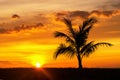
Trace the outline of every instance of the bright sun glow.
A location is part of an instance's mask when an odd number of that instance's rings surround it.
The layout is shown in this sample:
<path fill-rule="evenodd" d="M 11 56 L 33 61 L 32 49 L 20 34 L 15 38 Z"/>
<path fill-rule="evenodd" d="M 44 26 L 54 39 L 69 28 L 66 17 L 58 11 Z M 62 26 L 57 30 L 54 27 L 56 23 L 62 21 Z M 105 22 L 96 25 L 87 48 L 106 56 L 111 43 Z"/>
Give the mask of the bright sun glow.
<path fill-rule="evenodd" d="M 40 68 L 41 67 L 40 63 L 37 62 L 36 65 L 37 68 Z"/>
<path fill-rule="evenodd" d="M 43 67 L 43 66 L 45 63 L 45 57 L 43 56 L 38 55 L 34 54 L 36 55 L 32 55 L 28 57 L 28 59 L 32 66 L 37 68 L 42 67 Z"/>

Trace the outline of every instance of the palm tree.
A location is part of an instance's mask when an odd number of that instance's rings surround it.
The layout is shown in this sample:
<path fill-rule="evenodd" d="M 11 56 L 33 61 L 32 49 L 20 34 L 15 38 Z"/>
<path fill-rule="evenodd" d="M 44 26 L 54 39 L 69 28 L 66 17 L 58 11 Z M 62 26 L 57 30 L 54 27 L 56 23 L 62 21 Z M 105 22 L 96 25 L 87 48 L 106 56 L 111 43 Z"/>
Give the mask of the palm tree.
<path fill-rule="evenodd" d="M 63 54 L 67 55 L 69 57 L 73 57 L 75 55 L 77 57 L 78 61 L 79 69 L 82 69 L 83 68 L 82 63 L 82 61 L 83 57 L 87 57 L 92 53 L 100 46 L 112 46 L 112 44 L 104 42 L 94 43 L 94 41 L 88 42 L 87 43 L 88 35 L 93 26 L 97 21 L 95 18 L 89 18 L 84 21 L 83 22 L 82 26 L 80 26 L 79 25 L 78 30 L 74 29 L 72 26 L 71 20 L 67 19 L 64 19 L 64 21 L 68 29 L 68 33 L 58 32 L 57 30 L 54 34 L 54 37 L 66 38 L 65 39 L 66 44 L 61 43 L 57 49 L 54 54 L 55 60 L 59 55 Z"/>

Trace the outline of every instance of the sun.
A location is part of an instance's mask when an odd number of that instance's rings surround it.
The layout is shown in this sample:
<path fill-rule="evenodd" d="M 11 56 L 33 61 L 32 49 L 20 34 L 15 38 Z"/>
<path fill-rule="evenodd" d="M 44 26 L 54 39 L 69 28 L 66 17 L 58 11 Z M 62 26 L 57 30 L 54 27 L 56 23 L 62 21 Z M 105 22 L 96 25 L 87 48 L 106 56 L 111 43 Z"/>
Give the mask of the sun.
<path fill-rule="evenodd" d="M 41 65 L 38 61 L 36 64 L 36 68 L 40 68 L 41 66 Z"/>

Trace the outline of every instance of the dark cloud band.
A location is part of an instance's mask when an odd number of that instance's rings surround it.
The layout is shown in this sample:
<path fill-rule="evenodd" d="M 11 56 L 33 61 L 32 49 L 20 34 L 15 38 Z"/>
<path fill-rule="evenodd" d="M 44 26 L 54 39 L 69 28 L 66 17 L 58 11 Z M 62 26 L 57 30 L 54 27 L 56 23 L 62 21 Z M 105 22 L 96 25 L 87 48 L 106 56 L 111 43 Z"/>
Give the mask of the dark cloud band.
<path fill-rule="evenodd" d="M 8 34 L 14 31 L 17 32 L 19 32 L 23 30 L 30 30 L 34 28 L 39 28 L 45 26 L 41 23 L 36 23 L 38 24 L 30 25 L 23 25 L 25 24 L 12 28 L 14 29 L 10 29 L 0 28 L 0 34 L 6 34 L 4 33 Z"/>

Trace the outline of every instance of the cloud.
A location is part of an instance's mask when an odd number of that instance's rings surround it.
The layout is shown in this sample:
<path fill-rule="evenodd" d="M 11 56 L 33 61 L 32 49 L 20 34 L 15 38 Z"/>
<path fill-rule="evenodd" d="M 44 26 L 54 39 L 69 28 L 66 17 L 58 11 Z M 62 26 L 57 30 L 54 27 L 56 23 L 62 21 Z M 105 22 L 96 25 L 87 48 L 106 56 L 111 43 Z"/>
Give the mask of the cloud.
<path fill-rule="evenodd" d="M 17 19 L 21 17 L 17 14 L 13 14 L 12 17 L 12 19 Z"/>
<path fill-rule="evenodd" d="M 46 14 L 42 13 L 37 14 L 33 16 L 25 16 L 21 19 L 17 21 L 13 21 L 7 24 L 0 25 L 3 27 L 0 27 L 0 33 L 2 34 L 6 33 L 10 33 L 14 31 L 15 32 L 19 32 L 23 30 L 30 30 L 34 28 L 37 29 L 35 28 L 39 28 L 45 26 L 44 29 L 45 30 L 51 30 L 53 29 L 53 25 L 54 26 L 54 30 L 57 29 L 61 29 L 61 27 L 60 28 L 55 26 L 61 26 L 64 27 L 63 18 L 70 18 L 73 22 L 73 26 L 75 23 L 75 26 L 78 22 L 79 24 L 81 19 L 81 21 L 89 17 L 94 16 L 98 18 L 104 19 L 108 19 L 113 17 L 114 16 L 120 15 L 120 10 L 114 10 L 106 11 L 94 10 L 90 12 L 88 11 L 82 11 L 78 10 L 76 11 L 67 11 L 55 12 Z M 19 18 L 19 15 L 15 14 L 14 13 L 14 18 Z M 52 26 L 52 29 L 51 28 Z"/>
<path fill-rule="evenodd" d="M 55 14 L 56 16 L 56 20 L 62 20 L 60 19 L 64 17 L 65 18 L 69 18 L 73 19 L 77 17 L 78 19 L 78 17 L 81 18 L 87 18 L 89 16 L 89 12 L 85 11 L 61 11 L 63 12 L 59 12 Z"/>
<path fill-rule="evenodd" d="M 9 33 L 11 30 L 6 29 L 2 28 L 0 28 L 0 34 Z"/>
<path fill-rule="evenodd" d="M 36 23 L 38 24 L 30 25 L 23 25 L 25 24 L 15 27 L 14 27 L 13 31 L 17 31 L 18 32 L 22 30 L 29 30 L 33 28 L 39 28 L 43 26 L 43 24 L 41 23 Z"/>
<path fill-rule="evenodd" d="M 100 11 L 97 10 L 90 12 L 90 16 L 95 16 L 101 18 L 110 18 L 114 16 L 120 15 L 120 10 L 116 10 L 106 11 Z"/>
<path fill-rule="evenodd" d="M 120 0 L 113 0 L 115 1 L 111 0 L 109 0 L 107 1 L 101 5 L 98 6 L 99 9 L 106 10 L 116 10 L 120 9 Z"/>
<path fill-rule="evenodd" d="M 89 12 L 85 11 L 72 11 L 74 12 L 70 12 L 69 17 L 76 17 L 87 18 L 89 16 Z"/>
<path fill-rule="evenodd" d="M 56 20 L 61 20 L 61 18 L 65 18 L 65 17 L 73 19 L 79 18 L 83 19 L 93 16 L 100 18 L 110 18 L 114 16 L 120 15 L 120 10 L 115 10 L 105 11 L 95 10 L 90 12 L 86 11 L 68 11 L 64 12 L 66 11 L 62 12 L 59 12 L 55 14 L 56 18 Z"/>
<path fill-rule="evenodd" d="M 44 26 L 42 23 L 37 23 L 33 25 L 28 25 L 22 24 L 24 25 L 17 26 L 12 29 L 10 29 L 0 28 L 0 34 L 8 34 L 14 31 L 17 32 L 19 32 L 23 30 L 30 30 L 34 28 L 36 29 Z"/>
<path fill-rule="evenodd" d="M 111 5 L 116 8 L 120 9 L 120 2 L 118 3 Z"/>
<path fill-rule="evenodd" d="M 34 27 L 45 26 L 41 23 L 38 23 L 34 25 L 36 26 Z"/>

